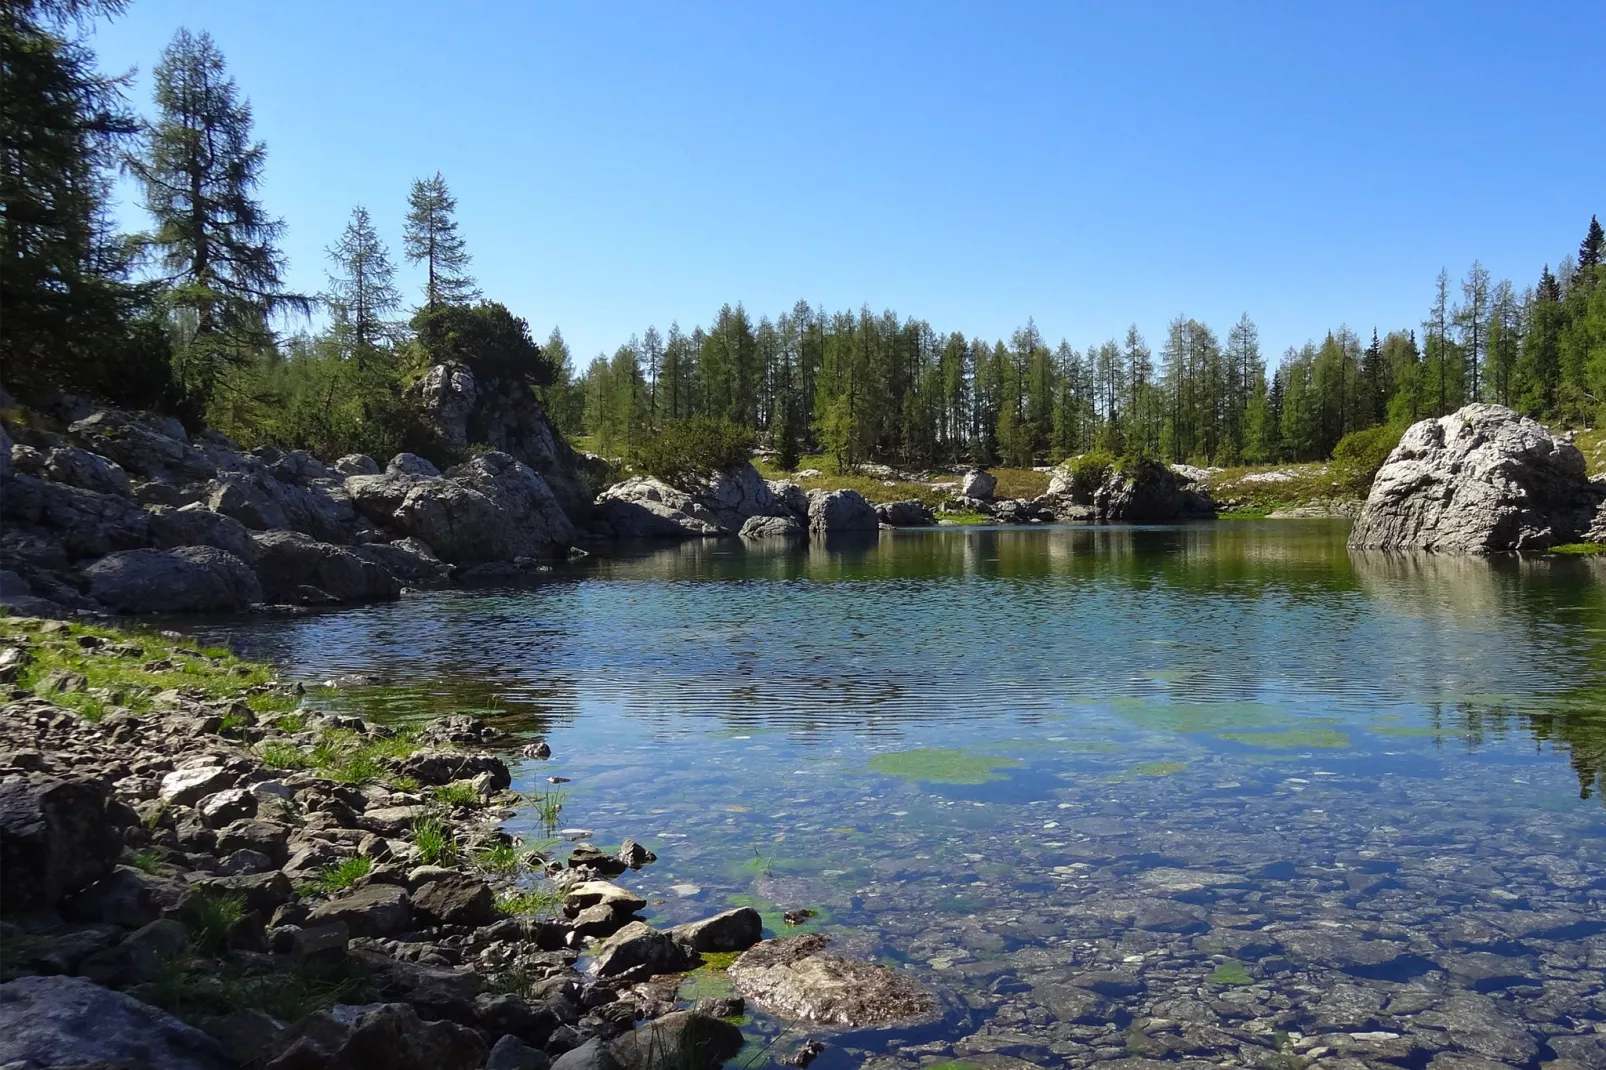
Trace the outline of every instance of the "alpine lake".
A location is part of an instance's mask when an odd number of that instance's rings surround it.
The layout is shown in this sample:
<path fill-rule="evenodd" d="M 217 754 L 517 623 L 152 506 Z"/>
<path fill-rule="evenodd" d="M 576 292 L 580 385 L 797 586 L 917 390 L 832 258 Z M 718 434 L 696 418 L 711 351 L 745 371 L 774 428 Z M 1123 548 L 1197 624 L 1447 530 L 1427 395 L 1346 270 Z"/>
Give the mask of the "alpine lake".
<path fill-rule="evenodd" d="M 1484 559 L 1349 552 L 1346 521 L 1224 520 L 1186 527 L 935 528 L 805 544 L 708 540 L 599 551 L 520 589 L 427 593 L 364 609 L 201 626 L 204 634 L 282 666 L 322 707 L 397 721 L 465 711 L 554 751 L 546 762 L 510 756 L 515 790 L 562 803 L 555 831 L 530 806 L 506 827 L 529 843 L 580 836 L 606 848 L 635 837 L 659 860 L 619 882 L 649 898 L 646 920 L 661 927 L 752 904 L 775 936 L 821 931 L 839 952 L 899 967 L 940 994 L 947 1014 L 917 1030 L 840 1033 L 789 1026 L 749 1003 L 742 1067 L 774 1065 L 809 1034 L 827 1041 L 814 1067 L 1060 1067 L 1117 1059 L 1196 1060 L 1229 1066 L 1606 1067 L 1606 560 Z M 700 969 L 680 989 L 685 1001 L 729 991 L 719 969 Z"/>

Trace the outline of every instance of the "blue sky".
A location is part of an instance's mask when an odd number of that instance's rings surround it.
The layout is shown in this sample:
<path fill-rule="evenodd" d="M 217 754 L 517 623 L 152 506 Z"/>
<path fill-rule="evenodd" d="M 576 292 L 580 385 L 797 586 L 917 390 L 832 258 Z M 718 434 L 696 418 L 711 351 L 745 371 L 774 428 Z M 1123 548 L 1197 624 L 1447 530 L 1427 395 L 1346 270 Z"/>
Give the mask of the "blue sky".
<path fill-rule="evenodd" d="M 412 178 L 442 170 L 459 202 L 459 220 L 484 292 L 527 318 L 539 338 L 559 324 L 580 363 L 652 325 L 707 323 L 724 301 L 774 315 L 801 297 L 834 308 L 893 308 L 946 329 L 998 338 L 1032 316 L 1050 342 L 1097 343 L 1136 321 L 1153 343 L 1179 312 L 1225 330 L 1245 310 L 1257 320 L 1268 356 L 1346 322 L 1359 332 L 1420 324 L 1441 265 L 1458 280 L 1474 259 L 1523 286 L 1579 243 L 1591 213 L 1606 213 L 1606 130 L 1599 45 L 1606 37 L 1606 3 L 891 3 L 582 4 L 134 0 L 127 14 L 96 29 L 92 42 L 107 69 L 140 68 L 133 99 L 148 113 L 150 68 L 178 26 L 211 31 L 253 107 L 269 156 L 262 200 L 286 222 L 291 285 L 306 292 L 324 286 L 325 254 L 357 202 L 370 208 L 399 261 L 403 201 Z"/>

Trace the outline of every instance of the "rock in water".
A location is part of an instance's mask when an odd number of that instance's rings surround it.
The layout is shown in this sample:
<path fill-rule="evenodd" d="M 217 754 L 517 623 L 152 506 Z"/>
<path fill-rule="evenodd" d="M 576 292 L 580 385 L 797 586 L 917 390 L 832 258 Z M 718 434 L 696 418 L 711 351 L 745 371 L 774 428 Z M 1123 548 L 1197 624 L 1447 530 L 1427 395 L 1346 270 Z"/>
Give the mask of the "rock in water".
<path fill-rule="evenodd" d="M 1107 475 L 1103 483 L 1094 493 L 1093 507 L 1096 518 L 1104 521 L 1140 524 L 1154 524 L 1214 516 L 1214 505 L 1204 493 L 1186 487 L 1168 467 L 1155 461 L 1142 460 L 1128 466 L 1118 466 Z"/>
<path fill-rule="evenodd" d="M 1473 404 L 1445 417 L 1412 424 L 1380 470 L 1350 535 L 1349 546 L 1359 549 L 1421 550 L 1476 554 L 1539 551 L 1584 537 L 1606 497 L 1606 481 L 1588 479 L 1581 451 L 1535 421 L 1499 405 Z"/>
<path fill-rule="evenodd" d="M 880 519 L 873 505 L 852 488 L 832 491 L 816 490 L 808 493 L 808 510 L 810 531 L 820 533 L 832 533 L 852 531 L 875 531 L 879 529 Z"/>
<path fill-rule="evenodd" d="M 28 976 L 0 985 L 0 1064 L 31 1067 L 108 1066 L 170 1070 L 225 1070 L 236 1065 L 224 1056 L 214 1039 L 153 1007 L 121 993 L 110 991 L 80 977 Z"/>
<path fill-rule="evenodd" d="M 881 522 L 893 527 L 912 527 L 935 526 L 936 519 L 929 506 L 919 499 L 910 499 L 896 502 L 877 504 L 876 511 Z"/>
<path fill-rule="evenodd" d="M 827 938 L 816 935 L 768 940 L 747 951 L 730 967 L 729 974 L 738 992 L 782 1017 L 853 1028 L 888 1025 L 927 1017 L 935 1010 L 934 996 L 899 973 L 882 965 L 826 953 Z"/>

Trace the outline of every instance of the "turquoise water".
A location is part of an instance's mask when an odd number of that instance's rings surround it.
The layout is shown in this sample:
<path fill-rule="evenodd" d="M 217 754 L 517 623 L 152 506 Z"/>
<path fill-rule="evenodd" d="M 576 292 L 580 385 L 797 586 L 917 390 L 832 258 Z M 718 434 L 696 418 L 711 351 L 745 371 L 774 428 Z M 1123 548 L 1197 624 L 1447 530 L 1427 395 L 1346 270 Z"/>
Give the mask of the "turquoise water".
<path fill-rule="evenodd" d="M 657 850 L 659 862 L 624 880 L 649 896 L 653 921 L 669 924 L 749 901 L 783 934 L 779 910 L 807 907 L 844 950 L 899 965 L 950 996 L 958 1013 L 917 1037 L 850 1037 L 815 1065 L 958 1059 L 1071 1066 L 1125 1052 L 1241 1059 L 1269 1047 L 1291 1054 L 1332 1024 L 1309 1016 L 1318 993 L 1339 982 L 1363 985 L 1394 1011 L 1357 1029 L 1428 1037 L 1453 1000 L 1483 1000 L 1531 1032 L 1534 1048 L 1504 1055 L 1511 1065 L 1536 1065 L 1606 1015 L 1606 807 L 1606 568 L 1585 559 L 1529 562 L 1350 554 L 1342 522 L 1227 521 L 1185 528 L 932 529 L 799 548 L 706 540 L 581 561 L 524 590 L 432 593 L 362 610 L 254 621 L 228 631 L 237 648 L 279 661 L 307 682 L 364 673 L 375 685 L 313 695 L 375 715 L 480 710 L 502 727 L 551 740 L 554 759 L 517 765 L 515 788 L 547 791 L 547 776 L 568 777 L 561 823 L 607 845 L 631 836 Z M 1055 994 L 1081 969 L 1137 975 L 1142 991 L 1115 996 L 1083 1022 Z M 1560 984 L 1579 1005 L 1558 1018 L 1550 993 Z M 531 840 L 544 836 L 533 816 L 514 822 Z M 754 1036 L 780 1028 L 758 1015 Z M 1497 935 L 1468 941 L 1472 923 Z"/>

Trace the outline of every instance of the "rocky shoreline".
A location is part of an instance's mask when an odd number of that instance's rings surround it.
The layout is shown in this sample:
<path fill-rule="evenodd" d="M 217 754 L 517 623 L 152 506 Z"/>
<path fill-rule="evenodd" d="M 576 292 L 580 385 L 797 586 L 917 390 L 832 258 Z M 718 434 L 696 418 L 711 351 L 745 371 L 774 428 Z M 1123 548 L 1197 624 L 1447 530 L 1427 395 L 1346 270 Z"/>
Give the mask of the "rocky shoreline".
<path fill-rule="evenodd" d="M 884 1027 L 937 1014 L 935 997 L 887 967 L 832 955 L 818 936 L 765 938 L 759 913 L 746 906 L 662 932 L 635 917 L 648 903 L 614 881 L 656 859 L 632 840 L 609 852 L 555 829 L 562 798 L 514 796 L 509 758 L 549 756 L 545 742 L 522 743 L 461 714 L 418 727 L 390 727 L 309 708 L 301 689 L 223 651 L 203 650 L 174 633 L 127 633 L 36 618 L 0 621 L 0 676 L 8 696 L 0 712 L 0 1064 L 10 1068 L 102 1065 L 197 1070 L 251 1066 L 274 1070 L 636 1068 L 716 1067 L 742 1049 L 743 993 L 783 1020 L 842 1028 Z M 737 996 L 696 1002 L 676 998 L 686 973 L 727 970 Z M 523 844 L 499 828 L 520 806 L 535 804 L 553 837 Z M 800 1049 L 799 1066 L 822 1048 L 817 1041 Z"/>

